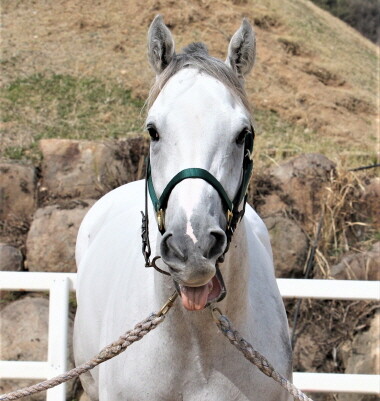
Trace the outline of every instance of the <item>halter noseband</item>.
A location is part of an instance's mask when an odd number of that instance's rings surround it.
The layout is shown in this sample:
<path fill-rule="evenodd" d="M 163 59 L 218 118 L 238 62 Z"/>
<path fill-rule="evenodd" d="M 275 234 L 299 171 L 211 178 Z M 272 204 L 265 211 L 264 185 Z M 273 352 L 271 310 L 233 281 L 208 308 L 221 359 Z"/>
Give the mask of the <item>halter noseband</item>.
<path fill-rule="evenodd" d="M 247 196 L 248 185 L 253 171 L 253 163 L 252 156 L 254 140 L 254 130 L 251 126 L 251 131 L 246 134 L 244 146 L 244 156 L 242 168 L 243 173 L 241 183 L 233 200 L 231 201 L 221 183 L 209 172 L 201 168 L 188 168 L 181 171 L 174 176 L 165 187 L 159 199 L 155 191 L 152 178 L 149 156 L 147 162 L 145 192 L 145 215 L 142 211 L 142 235 L 143 245 L 142 250 L 146 263 L 146 267 L 152 266 L 162 273 L 169 275 L 169 273 L 163 271 L 156 266 L 155 261 L 158 257 L 156 257 L 150 262 L 151 251 L 150 247 L 148 227 L 148 218 L 147 193 L 149 193 L 157 218 L 158 229 L 162 235 L 165 233 L 165 212 L 170 194 L 176 185 L 185 179 L 194 178 L 203 179 L 215 188 L 221 198 L 226 211 L 226 217 L 227 223 L 225 232 L 227 237 L 227 245 L 222 255 L 219 257 L 218 262 L 222 262 L 228 250 L 234 232 L 238 223 L 244 215 Z M 239 207 L 243 201 L 243 207 L 239 212 Z"/>

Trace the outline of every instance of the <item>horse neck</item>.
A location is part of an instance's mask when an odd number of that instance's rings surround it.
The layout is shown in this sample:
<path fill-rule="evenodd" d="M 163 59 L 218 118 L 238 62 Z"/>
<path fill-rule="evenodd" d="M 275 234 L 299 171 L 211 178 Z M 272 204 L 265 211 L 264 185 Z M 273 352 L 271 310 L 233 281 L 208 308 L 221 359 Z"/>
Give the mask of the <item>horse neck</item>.
<path fill-rule="evenodd" d="M 246 231 L 243 220 L 238 226 L 232 238 L 229 249 L 225 256 L 225 261 L 220 267 L 225 282 L 227 293 L 225 300 L 220 306 L 225 309 L 222 311 L 233 318 L 244 318 L 248 304 L 249 269 L 247 242 Z"/>
<path fill-rule="evenodd" d="M 228 251 L 225 256 L 225 261 L 219 266 L 221 271 L 227 292 L 225 299 L 216 305 L 234 321 L 245 321 L 245 317 L 248 312 L 248 297 L 249 269 L 246 230 L 243 221 L 238 226 L 233 237 Z M 170 278 L 159 273 L 155 272 L 155 294 L 157 306 L 162 305 L 172 293 L 175 289 L 173 282 Z M 205 313 L 191 312 L 186 311 L 181 305 L 176 305 L 182 318 L 186 319 L 190 314 L 192 320 L 194 316 L 199 316 L 201 325 Z"/>

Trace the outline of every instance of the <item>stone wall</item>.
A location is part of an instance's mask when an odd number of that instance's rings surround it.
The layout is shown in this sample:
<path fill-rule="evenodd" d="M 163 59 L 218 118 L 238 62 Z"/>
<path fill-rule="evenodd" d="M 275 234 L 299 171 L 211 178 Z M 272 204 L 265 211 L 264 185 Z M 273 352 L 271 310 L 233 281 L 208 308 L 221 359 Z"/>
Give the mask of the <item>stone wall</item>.
<path fill-rule="evenodd" d="M 76 272 L 76 268 L 74 255 L 76 238 L 80 223 L 87 212 L 97 199 L 115 187 L 142 177 L 145 157 L 148 150 L 148 138 L 142 134 L 130 134 L 127 138 L 119 141 L 95 142 L 59 139 L 42 140 L 39 144 L 43 159 L 40 166 L 4 161 L 0 163 L 0 219 L 1 223 L 0 240 L 0 270 L 5 271 L 65 272 Z M 47 293 L 4 292 L 0 306 L 1 332 L 0 359 L 5 360 L 46 360 L 47 346 L 48 302 Z M 35 383 L 27 380 L 1 380 L 0 385 L 0 394 Z M 70 324 L 70 347 L 69 366 L 73 367 L 72 345 L 71 343 L 74 308 L 72 304 L 69 320 Z M 69 400 L 73 400 L 78 383 L 70 382 L 67 387 Z M 45 394 L 41 393 L 24 399 L 36 401 L 45 400 Z"/>
<path fill-rule="evenodd" d="M 53 139 L 47 139 L 40 142 L 42 161 L 40 166 L 5 161 L 0 163 L 0 217 L 2 222 L 0 236 L 0 270 L 13 271 L 76 272 L 74 256 L 76 236 L 81 220 L 97 199 L 110 190 L 125 183 L 142 178 L 144 169 L 144 160 L 148 150 L 148 138 L 139 134 L 133 134 L 122 140 L 110 142 L 95 142 Z M 339 173 L 334 163 L 321 155 L 307 153 L 269 169 L 256 172 L 249 198 L 268 227 L 272 244 L 277 277 L 303 277 L 318 223 L 327 213 L 329 194 L 336 189 Z M 359 235 L 346 240 L 349 251 L 329 256 L 329 245 L 321 240 L 318 246 L 330 264 L 326 271 L 316 260 L 310 277 L 341 279 L 379 280 L 380 244 L 371 242 L 372 246 L 361 246 L 370 235 L 369 226 L 378 225 L 378 204 L 375 200 L 379 191 L 380 181 L 374 178 L 357 188 L 353 196 L 358 206 L 343 216 L 347 224 L 360 221 L 363 225 Z M 47 335 L 48 301 L 45 294 L 29 293 L 5 293 L 1 309 L 2 359 L 23 360 L 40 360 L 46 357 Z M 339 345 L 340 371 L 364 373 L 380 373 L 378 343 L 379 317 L 372 308 L 361 327 L 356 329 Z M 310 330 L 299 330 L 295 354 L 295 369 L 300 370 L 316 371 L 331 366 L 319 360 L 328 357 L 328 351 L 321 352 L 322 346 L 312 334 Z M 1 393 L 25 385 L 24 381 L 6 382 L 0 384 Z M 364 401 L 363 397 L 353 395 L 348 398 L 340 395 L 339 400 Z M 291 321 L 295 304 L 286 304 Z M 306 308 L 303 319 L 312 317 L 313 312 Z M 69 386 L 69 400 L 74 397 L 73 386 Z M 325 322 L 320 321 L 320 330 L 324 330 Z M 41 400 L 44 396 L 36 396 L 30 400 Z M 367 210 L 363 218 L 363 204 Z"/>

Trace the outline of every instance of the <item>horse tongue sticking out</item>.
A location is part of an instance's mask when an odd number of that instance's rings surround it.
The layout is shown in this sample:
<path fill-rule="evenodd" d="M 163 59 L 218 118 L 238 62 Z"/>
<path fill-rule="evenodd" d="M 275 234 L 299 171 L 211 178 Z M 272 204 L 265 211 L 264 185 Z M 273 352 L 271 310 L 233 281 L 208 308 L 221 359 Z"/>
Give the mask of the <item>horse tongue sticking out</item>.
<path fill-rule="evenodd" d="M 213 286 L 211 279 L 207 284 L 199 287 L 195 287 L 183 286 L 181 288 L 181 295 L 183 306 L 188 310 L 199 310 L 203 309 L 206 305 L 208 300 L 209 294 L 211 293 Z"/>
<path fill-rule="evenodd" d="M 222 291 L 222 286 L 218 279 L 216 274 L 209 282 L 202 286 L 195 287 L 185 286 L 183 285 L 179 286 L 183 306 L 188 310 L 192 311 L 197 310 L 201 310 L 205 308 L 207 304 L 211 303 L 219 297 Z"/>

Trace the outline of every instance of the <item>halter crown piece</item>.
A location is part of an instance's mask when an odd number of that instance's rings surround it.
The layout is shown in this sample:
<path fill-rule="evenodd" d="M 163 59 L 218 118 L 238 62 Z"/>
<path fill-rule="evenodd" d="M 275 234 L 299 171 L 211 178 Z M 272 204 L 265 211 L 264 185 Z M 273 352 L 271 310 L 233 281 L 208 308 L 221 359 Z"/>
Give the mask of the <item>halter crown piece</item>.
<path fill-rule="evenodd" d="M 254 130 L 252 126 L 250 131 L 246 133 L 244 147 L 244 157 L 242 167 L 242 179 L 234 199 L 231 201 L 222 185 L 211 173 L 204 169 L 200 168 L 188 168 L 181 171 L 174 176 L 165 187 L 160 197 L 158 198 L 155 191 L 152 178 L 149 157 L 147 159 L 145 195 L 145 215 L 142 211 L 142 237 L 143 245 L 142 250 L 146 263 L 146 267 L 154 267 L 162 273 L 170 274 L 158 269 L 154 262 L 157 257 L 150 262 L 151 249 L 150 248 L 148 226 L 149 222 L 148 218 L 147 193 L 149 193 L 154 209 L 156 213 L 158 228 L 162 236 L 165 232 L 165 213 L 170 194 L 176 185 L 182 181 L 189 178 L 198 178 L 204 180 L 214 187 L 219 194 L 223 203 L 226 213 L 226 217 L 227 223 L 226 227 L 227 245 L 223 254 L 217 261 L 222 263 L 224 256 L 227 252 L 234 232 L 238 223 L 244 215 L 247 196 L 248 185 L 253 171 L 253 163 L 252 156 L 254 141 Z M 239 212 L 239 207 L 243 201 L 243 207 Z"/>

